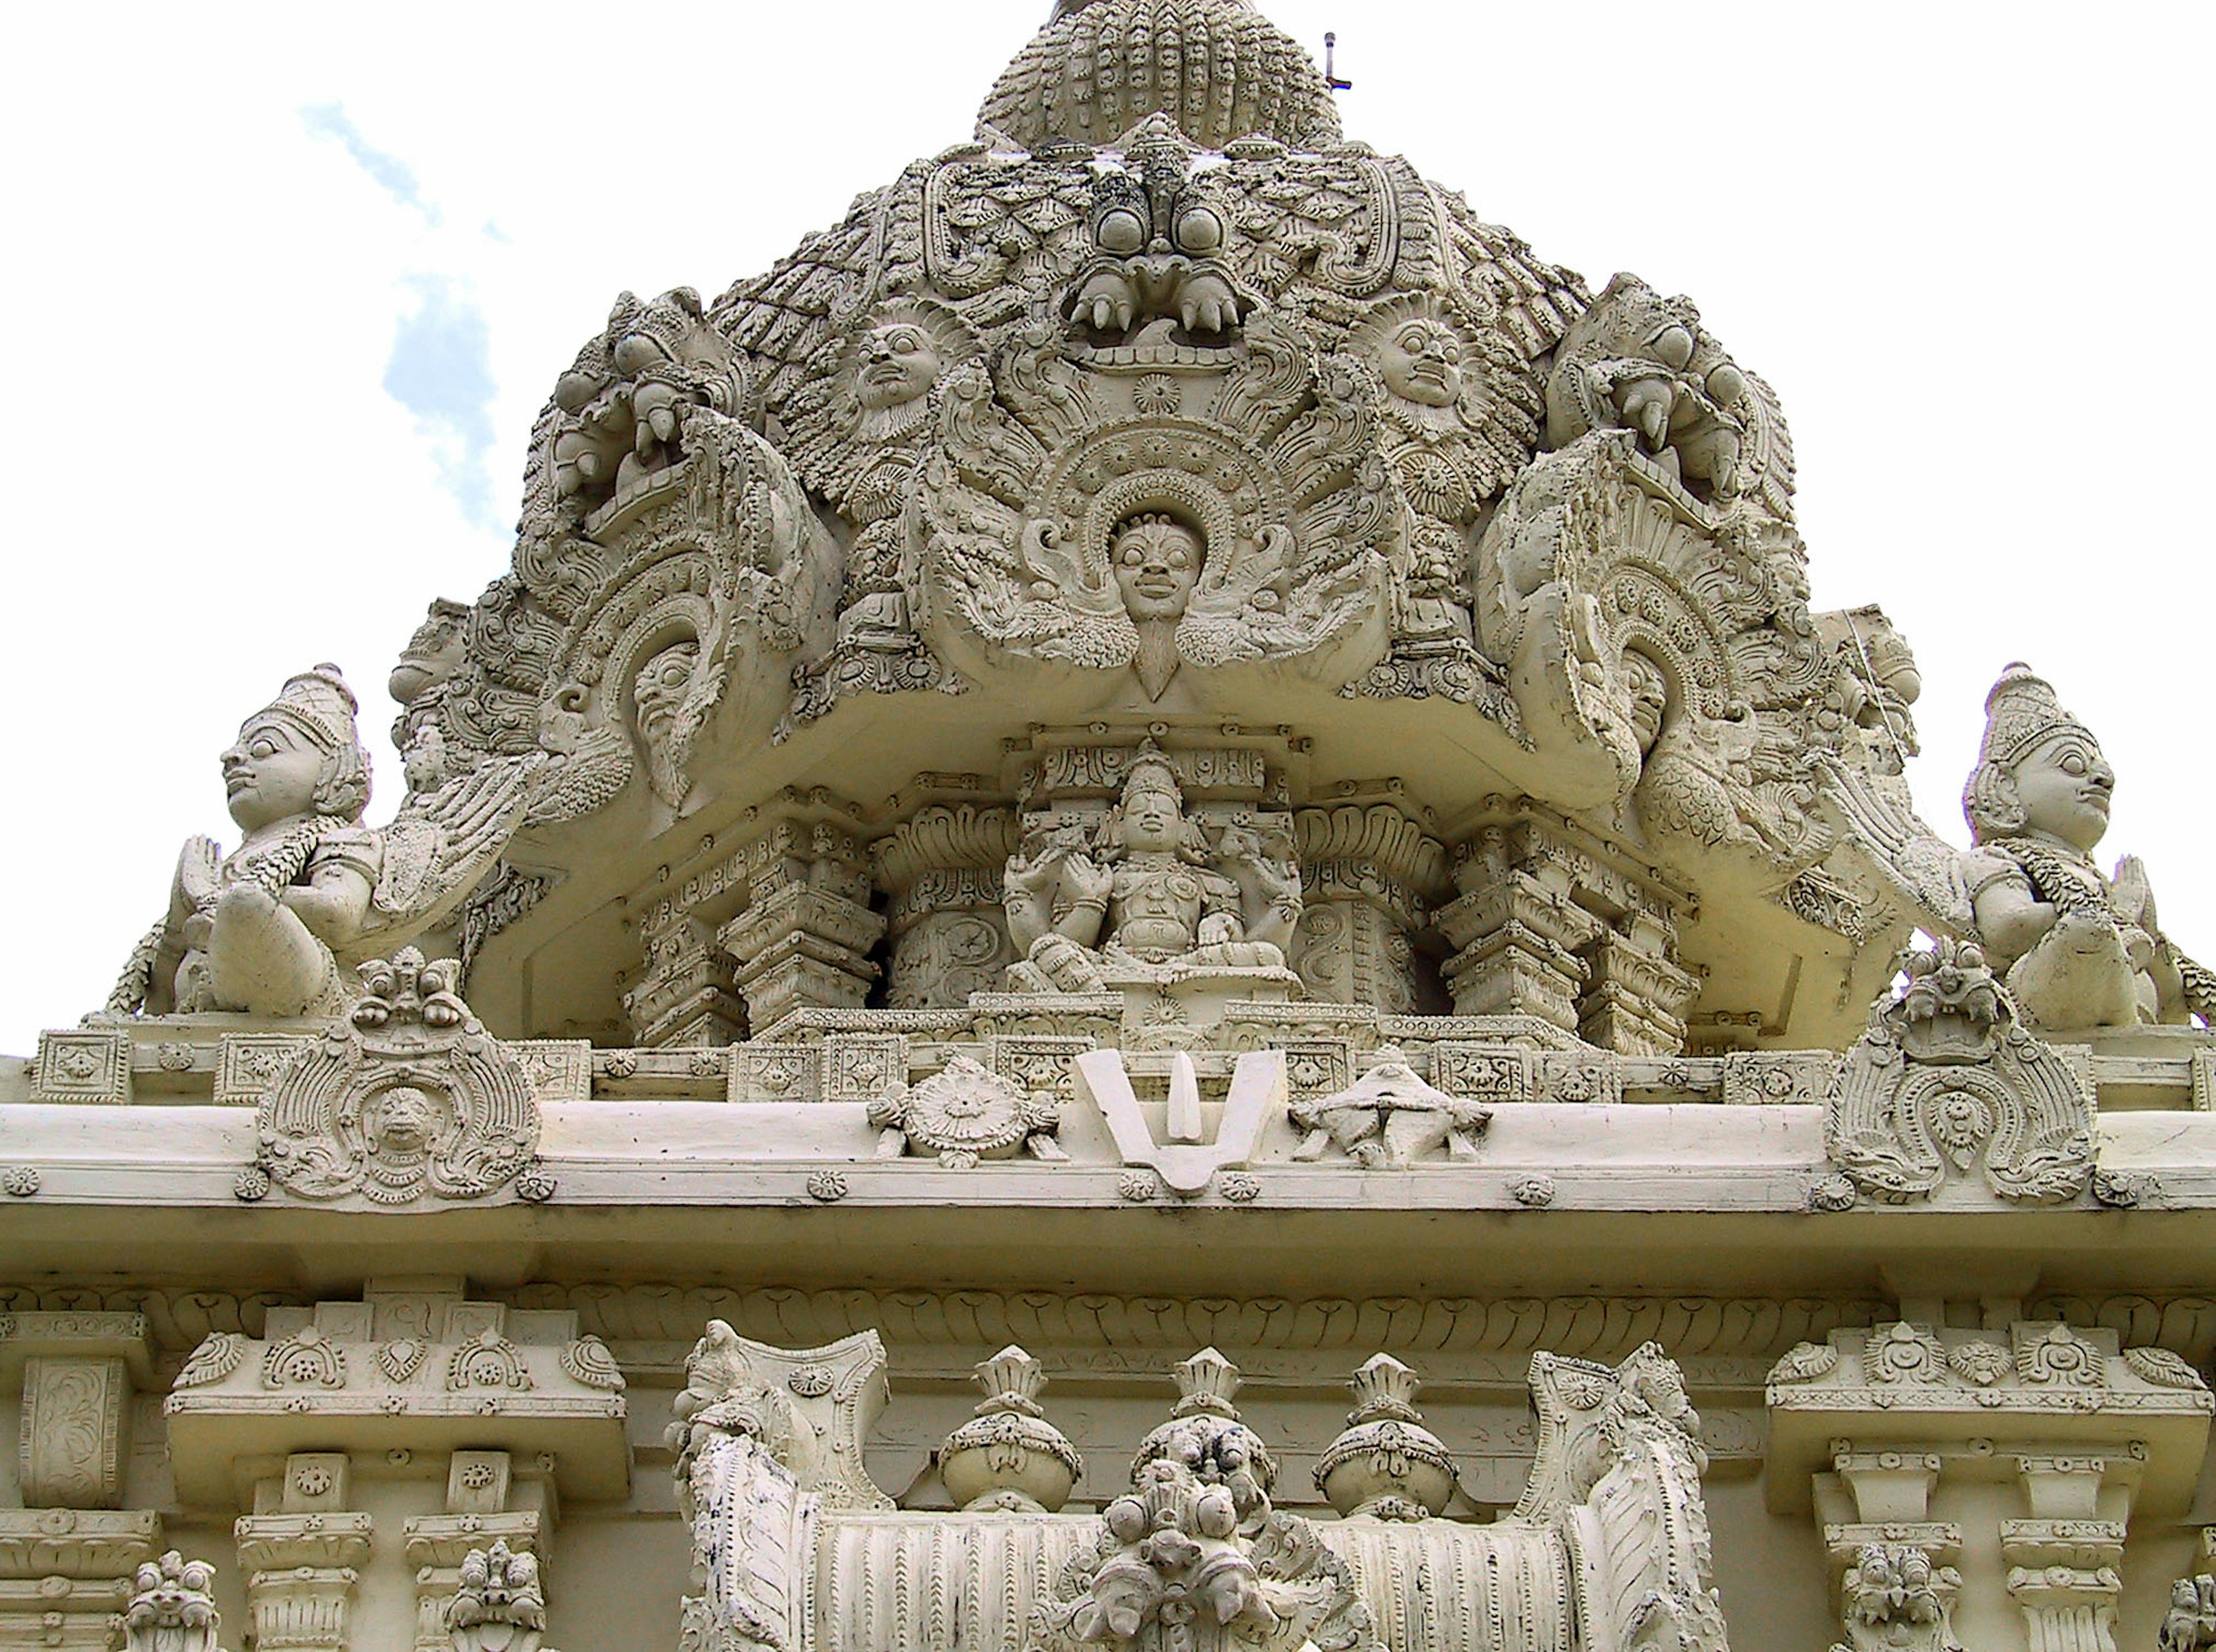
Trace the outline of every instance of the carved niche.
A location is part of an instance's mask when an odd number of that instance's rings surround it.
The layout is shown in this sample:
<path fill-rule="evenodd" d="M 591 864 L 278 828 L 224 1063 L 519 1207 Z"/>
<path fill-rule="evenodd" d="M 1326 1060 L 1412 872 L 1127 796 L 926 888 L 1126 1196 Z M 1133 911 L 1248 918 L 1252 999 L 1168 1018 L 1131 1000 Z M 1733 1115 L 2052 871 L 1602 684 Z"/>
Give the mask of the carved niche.
<path fill-rule="evenodd" d="M 428 962 L 412 948 L 362 967 L 366 995 L 348 1017 L 280 1070 L 260 1102 L 256 1166 L 240 1179 L 241 1197 L 259 1197 L 271 1184 L 296 1197 L 319 1201 L 358 1197 L 379 1206 L 398 1207 L 424 1201 L 484 1199 L 520 1182 L 534 1159 L 541 1121 L 528 1071 L 514 1055 L 488 1034 L 456 993 L 461 967 L 452 960 Z M 529 1181 L 517 1189 L 527 1195 L 538 1184 Z"/>
<path fill-rule="evenodd" d="M 1860 1190 L 1888 1203 L 1933 1197 L 1950 1180 L 1979 1169 L 1991 1193 L 2011 1201 L 2048 1204 L 2078 1197 L 2094 1172 L 2092 1103 L 2067 1062 L 2021 1025 L 2012 996 L 1994 977 L 1979 947 L 1944 940 L 1936 949 L 1907 955 L 1904 985 L 1874 1007 L 1869 1029 L 1851 1048 L 1826 1100 L 1825 1151 Z"/>

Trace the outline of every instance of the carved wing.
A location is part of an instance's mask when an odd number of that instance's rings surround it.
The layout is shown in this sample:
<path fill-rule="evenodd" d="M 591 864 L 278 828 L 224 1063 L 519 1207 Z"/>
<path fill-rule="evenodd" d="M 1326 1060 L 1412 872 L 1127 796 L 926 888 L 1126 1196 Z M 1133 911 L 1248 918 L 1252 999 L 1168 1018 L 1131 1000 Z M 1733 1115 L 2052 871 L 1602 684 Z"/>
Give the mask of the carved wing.
<path fill-rule="evenodd" d="M 1917 920 L 1934 932 L 1959 937 L 1974 931 L 1974 918 L 1962 853 L 1943 840 L 1916 814 L 1903 781 L 1877 777 L 1829 757 L 1823 763 L 1819 805 L 1839 832 L 1843 847 L 1907 902 Z"/>
<path fill-rule="evenodd" d="M 491 759 L 435 791 L 413 795 L 386 832 L 382 867 L 373 900 L 380 932 L 405 924 L 416 929 L 440 921 L 471 893 L 494 865 L 523 817 L 535 777 L 546 758 L 535 755 Z"/>
<path fill-rule="evenodd" d="M 2091 1110 L 2074 1074 L 2059 1054 L 2043 1043 L 2011 1041 L 2004 1046 L 1994 1062 L 2014 1103 L 1999 1109 L 2001 1121 L 1986 1153 L 1985 1175 L 1994 1190 L 2009 1198 L 2034 1202 L 2054 1202 L 2076 1197 L 2092 1172 Z"/>

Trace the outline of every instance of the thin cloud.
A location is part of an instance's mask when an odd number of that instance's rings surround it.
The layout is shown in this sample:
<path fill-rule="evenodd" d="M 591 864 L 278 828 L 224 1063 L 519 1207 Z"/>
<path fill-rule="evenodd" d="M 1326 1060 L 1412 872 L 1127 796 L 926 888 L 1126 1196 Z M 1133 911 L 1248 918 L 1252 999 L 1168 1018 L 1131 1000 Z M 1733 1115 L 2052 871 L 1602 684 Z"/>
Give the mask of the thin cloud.
<path fill-rule="evenodd" d="M 438 206 L 424 199 L 414 172 L 403 160 L 373 146 L 354 124 L 342 103 L 335 102 L 303 107 L 301 113 L 304 123 L 311 135 L 336 141 L 365 174 L 400 203 L 418 212 L 433 228 L 440 227 L 442 219 Z"/>
<path fill-rule="evenodd" d="M 481 307 L 462 283 L 443 274 L 422 273 L 407 277 L 407 286 L 416 294 L 417 306 L 399 325 L 382 385 L 386 392 L 414 415 L 434 453 L 441 483 L 473 524 L 497 530 L 486 458 L 496 439 L 492 408 L 496 388 L 490 364 L 489 324 Z"/>

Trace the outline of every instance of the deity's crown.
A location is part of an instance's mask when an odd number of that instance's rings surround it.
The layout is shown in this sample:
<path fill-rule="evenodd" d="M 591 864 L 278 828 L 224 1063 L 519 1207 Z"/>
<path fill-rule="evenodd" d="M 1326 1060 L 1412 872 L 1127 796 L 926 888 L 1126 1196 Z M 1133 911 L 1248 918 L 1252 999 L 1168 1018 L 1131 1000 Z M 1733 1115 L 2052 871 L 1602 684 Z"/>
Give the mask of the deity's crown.
<path fill-rule="evenodd" d="M 2009 664 L 1986 698 L 1986 724 L 1979 752 L 1979 768 L 1991 765 L 2005 769 L 2020 761 L 2043 740 L 2059 732 L 2071 731 L 2092 738 L 2089 729 L 2061 707 L 2052 686 L 2022 661 Z"/>
<path fill-rule="evenodd" d="M 1237 138 L 1259 135 L 1298 148 L 1322 147 L 1339 141 L 1340 127 L 1330 86 L 1308 53 L 1242 0 L 1058 0 L 1052 18 L 1005 71 L 980 112 L 980 128 L 1033 150 L 1053 141 L 1111 144 L 1154 114 L 1166 114 L 1197 144 L 1216 150 Z"/>
<path fill-rule="evenodd" d="M 1183 789 L 1173 765 L 1165 752 L 1150 737 L 1139 746 L 1128 768 L 1122 795 L 1126 799 L 1142 789 L 1160 789 L 1183 801 Z"/>
<path fill-rule="evenodd" d="M 259 715 L 275 715 L 298 729 L 327 753 L 360 746 L 355 716 L 359 704 L 336 666 L 326 661 L 288 679 L 280 695 Z"/>

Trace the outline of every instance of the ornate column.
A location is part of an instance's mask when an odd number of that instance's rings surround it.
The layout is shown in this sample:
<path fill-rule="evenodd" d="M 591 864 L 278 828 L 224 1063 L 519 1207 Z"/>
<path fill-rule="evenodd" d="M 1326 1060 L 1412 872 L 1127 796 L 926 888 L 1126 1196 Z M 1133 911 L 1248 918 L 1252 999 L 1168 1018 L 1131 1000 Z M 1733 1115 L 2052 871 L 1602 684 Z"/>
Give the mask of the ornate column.
<path fill-rule="evenodd" d="M 257 1485 L 255 1502 L 275 1504 L 274 1511 L 241 1516 L 234 1525 L 239 1563 L 245 1580 L 256 1652 L 303 1652 L 347 1648 L 357 1585 L 374 1545 L 372 1516 L 346 1508 L 351 1489 L 351 1465 L 345 1452 L 300 1452 L 286 1459 L 280 1478 Z"/>
<path fill-rule="evenodd" d="M 1446 851 L 1419 822 L 1392 802 L 1349 803 L 1299 810 L 1294 815 L 1296 842 L 1302 873 L 1304 907 L 1290 960 L 1313 998 L 1327 1002 L 1373 1006 L 1386 1014 L 1410 1014 L 1423 1010 L 1414 937 L 1430 925 L 1435 904 L 1450 890 Z"/>
<path fill-rule="evenodd" d="M 153 1560 L 162 1537 L 161 1520 L 154 1511 L 92 1512 L 49 1508 L 0 1510 L 0 1651 L 108 1652 L 115 1627 L 132 1595 L 134 1571 Z"/>
<path fill-rule="evenodd" d="M 1956 1652 L 1955 1606 L 1981 1618 L 1962 1631 L 1979 1652 L 2112 1652 L 2126 1523 L 2135 1508 L 2159 1520 L 2181 1516 L 2190 1504 L 2216 1401 L 2193 1366 L 2164 1348 L 2120 1348 L 2114 1331 L 2020 1320 L 1976 1330 L 1901 1321 L 1798 1346 L 1770 1373 L 1770 1506 L 1781 1514 L 1813 1503 L 1833 1564 L 1841 1569 L 1843 1622 L 1851 1647 Z"/>
<path fill-rule="evenodd" d="M 736 912 L 743 900 L 745 870 L 742 853 L 723 858 L 674 884 L 663 875 L 628 898 L 642 957 L 638 973 L 626 979 L 624 1001 L 634 1042 L 638 1047 L 718 1047 L 743 1040 L 747 1033 L 746 1012 L 734 979 L 736 965 L 717 938 L 717 927 Z"/>
<path fill-rule="evenodd" d="M 722 1047 L 744 1039 L 747 1023 L 744 1006 L 736 992 L 733 961 L 717 947 L 713 924 L 703 922 L 678 898 L 654 901 L 638 924 L 644 967 L 637 982 L 625 992 L 623 999 L 636 1045 L 648 1048 Z"/>
<path fill-rule="evenodd" d="M 151 1376 L 151 1355 L 145 1319 L 131 1313 L 27 1313 L 0 1317 L 0 1382 L 19 1374 L 22 1385 L 18 1472 L 23 1503 L 28 1508 L 114 1509 L 122 1507 L 129 1411 L 134 1374 L 143 1381 Z"/>
<path fill-rule="evenodd" d="M 135 1571 L 153 1561 L 162 1536 L 160 1516 L 150 1510 L 125 1510 L 130 1403 L 134 1388 L 151 1379 L 151 1349 L 145 1321 L 136 1314 L 107 1312 L 0 1314 L 0 1392 L 20 1379 L 22 1404 L 17 1467 L 22 1508 L 0 1510 L 0 1648 L 105 1648 L 132 1591 Z"/>
<path fill-rule="evenodd" d="M 1454 881 L 1462 896 L 1438 914 L 1437 926 L 1456 951 L 1445 967 L 1458 1015 L 1533 1015 L 1622 1054 L 1677 1054 L 1684 1047 L 1686 1013 L 1698 993 L 1699 979 L 1678 964 L 1677 916 L 1688 899 L 1653 871 L 1583 828 L 1526 800 L 1492 799 L 1456 828 Z"/>
<path fill-rule="evenodd" d="M 1000 991 L 1006 965 L 1015 960 L 1002 906 L 1002 870 L 1018 843 L 1013 811 L 965 802 L 925 807 L 872 847 L 877 885 L 889 894 L 888 917 L 892 946 L 887 1004 L 897 1010 L 962 1008 L 972 992 Z"/>
<path fill-rule="evenodd" d="M 465 1573 L 471 1557 L 497 1545 L 501 1557 L 529 1557 L 532 1584 L 536 1588 L 539 1557 L 552 1522 L 552 1486 L 542 1467 L 526 1489 L 518 1487 L 513 1453 L 504 1451 L 461 1450 L 450 1459 L 443 1514 L 410 1517 L 403 1528 L 403 1550 L 416 1581 L 417 1608 L 415 1644 L 419 1652 L 444 1652 L 451 1644 L 448 1616 L 456 1595 L 465 1589 Z M 512 1502 L 537 1502 L 539 1507 L 510 1507 Z M 491 1588 L 489 1575 L 479 1583 Z"/>
<path fill-rule="evenodd" d="M 2102 1488 L 2112 1465 L 2105 1457 L 2019 1456 L 2015 1463 L 2032 1517 L 2002 1520 L 2001 1536 L 2009 1594 L 2024 1612 L 2032 1652 L 2116 1652 L 2114 1635 L 2126 1531 L 2124 1519 L 2100 1519 Z"/>
<path fill-rule="evenodd" d="M 853 810 L 822 793 L 790 793 L 761 813 L 766 829 L 742 851 L 748 881 L 748 906 L 719 930 L 718 940 L 737 962 L 736 984 L 746 1000 L 749 1025 L 756 1037 L 773 1035 L 779 1023 L 796 1010 L 859 1008 L 882 971 L 868 955 L 885 932 L 886 919 L 871 909 L 871 879 L 861 827 Z"/>

